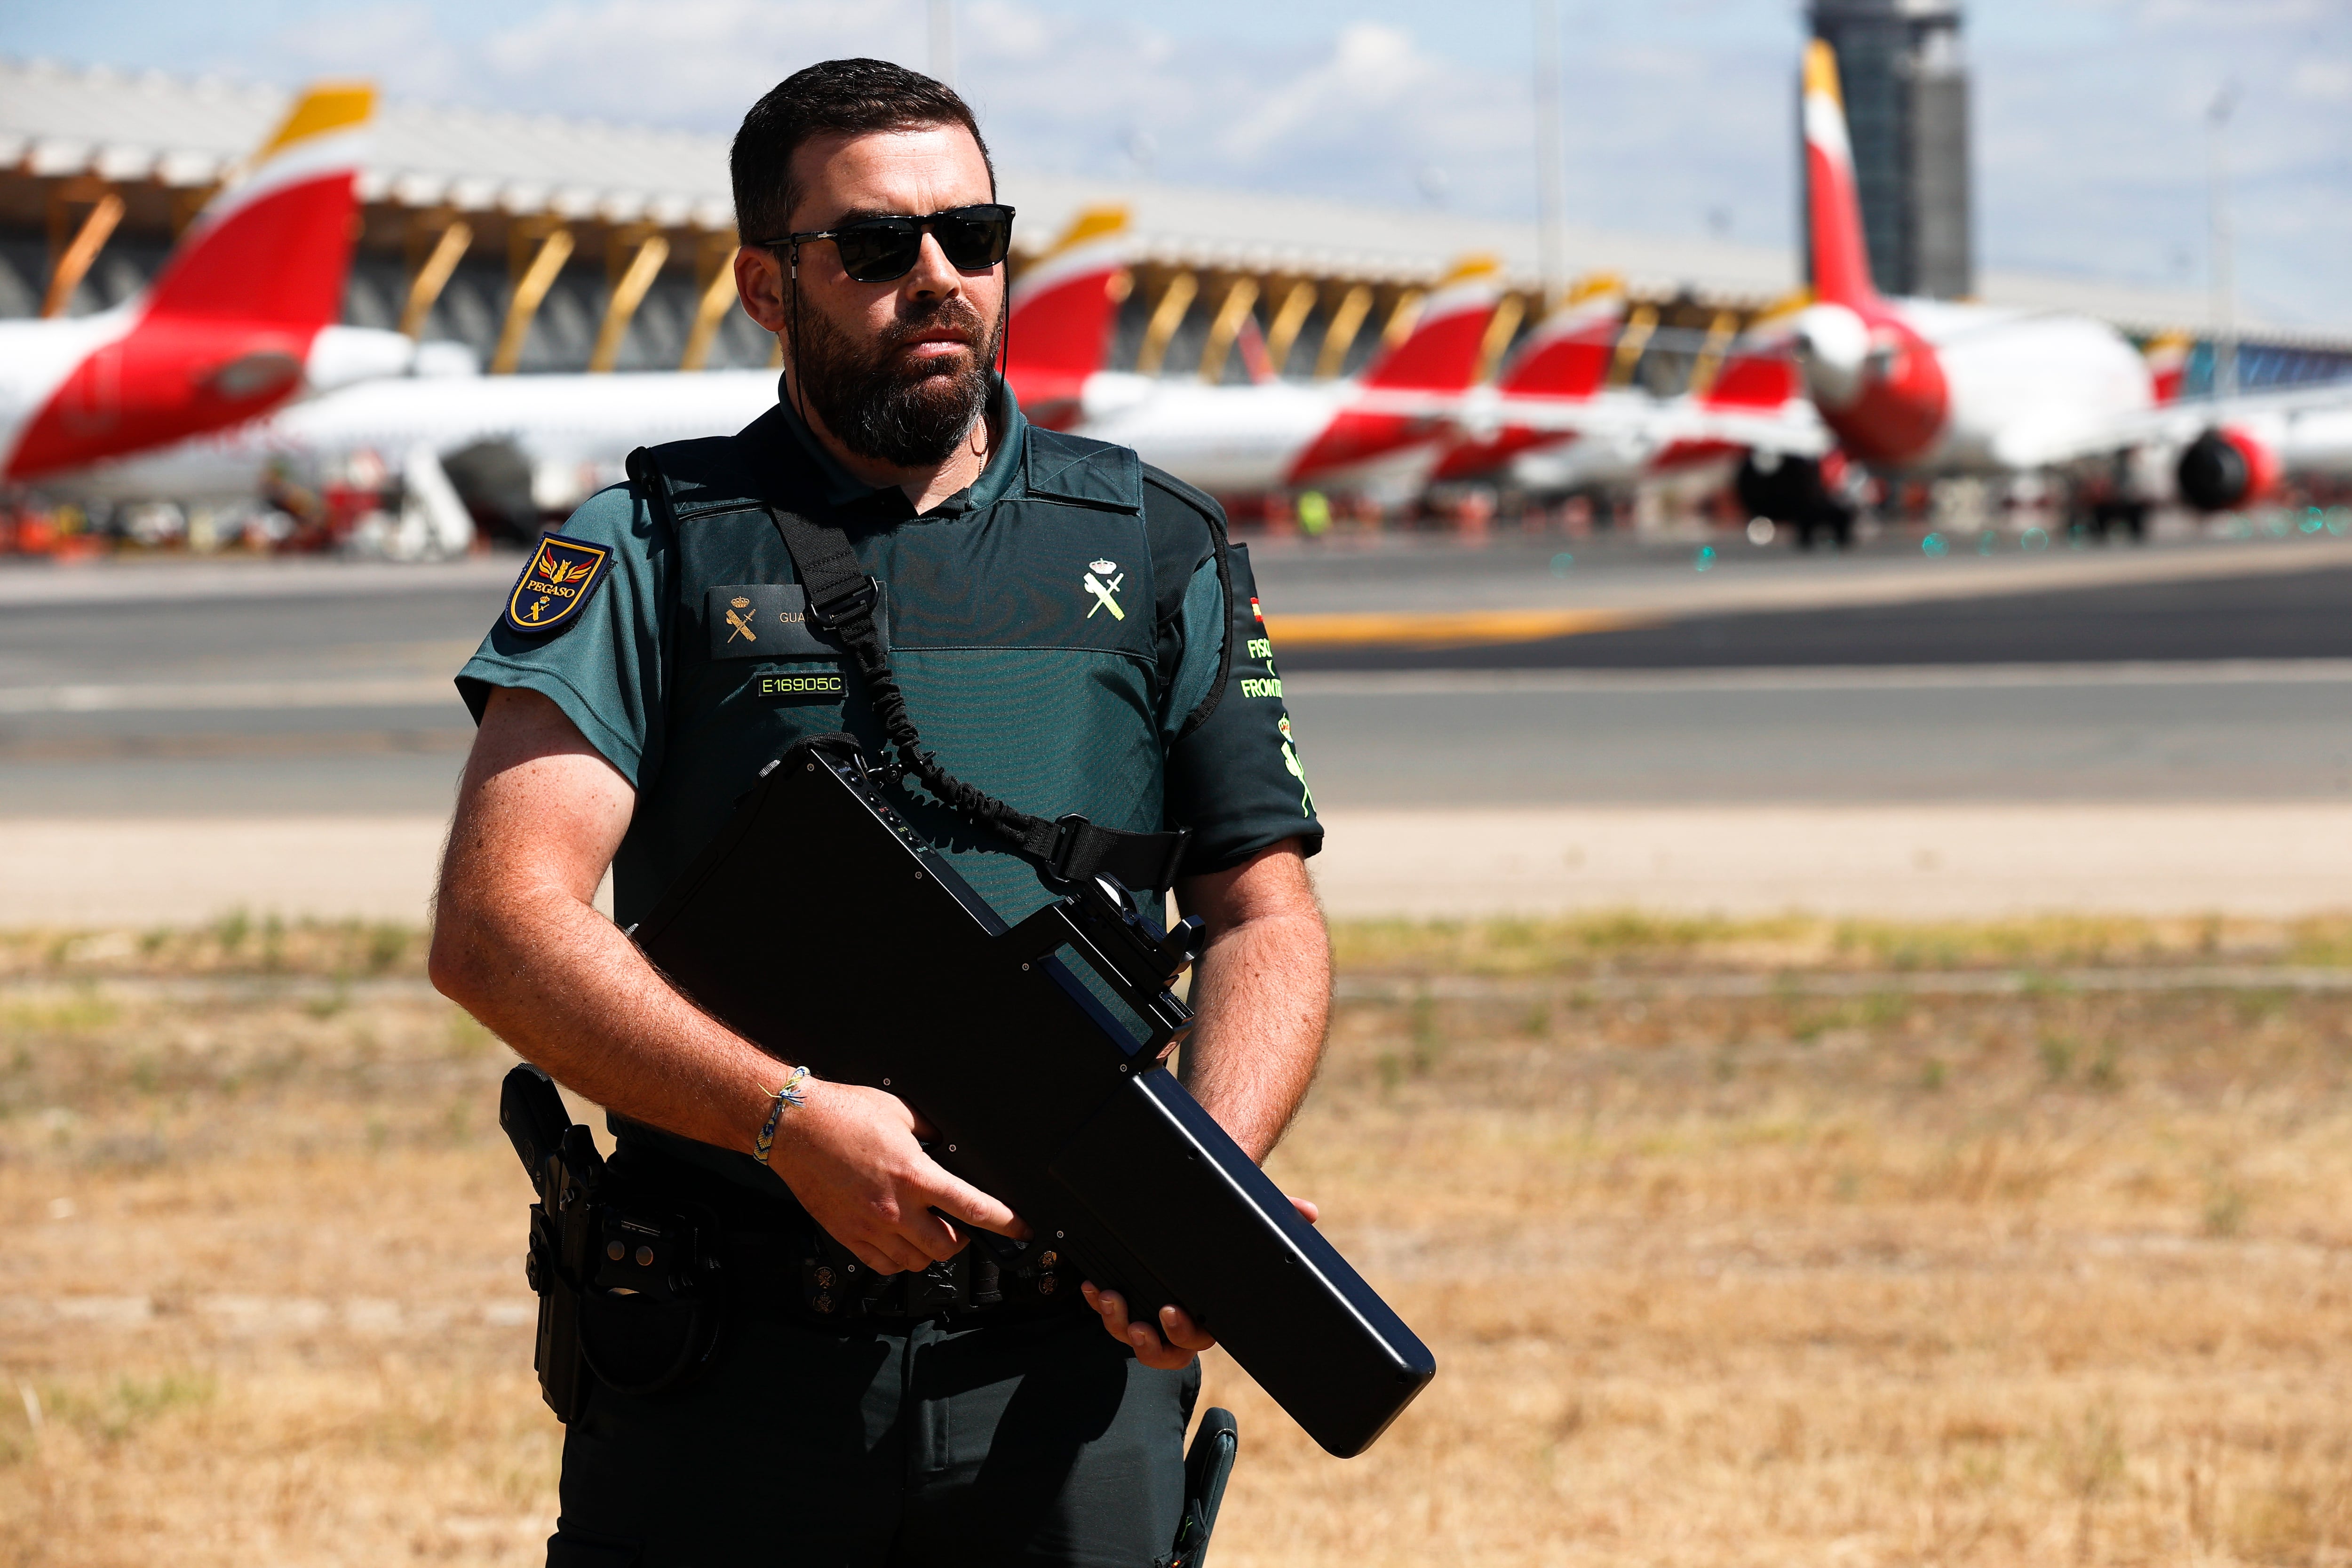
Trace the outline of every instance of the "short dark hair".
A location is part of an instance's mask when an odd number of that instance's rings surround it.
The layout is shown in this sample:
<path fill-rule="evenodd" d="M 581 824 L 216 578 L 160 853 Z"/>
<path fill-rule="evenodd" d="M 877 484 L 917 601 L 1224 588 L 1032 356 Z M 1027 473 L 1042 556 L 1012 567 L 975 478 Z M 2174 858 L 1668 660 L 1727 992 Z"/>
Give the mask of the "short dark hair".
<path fill-rule="evenodd" d="M 958 124 L 971 133 L 989 171 L 992 199 L 995 189 L 992 161 L 971 109 L 953 89 L 941 82 L 887 61 L 860 58 L 824 61 L 795 73 L 765 94 L 748 112 L 731 145 L 730 170 L 739 236 L 747 244 L 778 237 L 791 230 L 791 216 L 802 194 L 793 184 L 790 168 L 795 152 L 809 138 L 827 133 L 853 135 Z"/>

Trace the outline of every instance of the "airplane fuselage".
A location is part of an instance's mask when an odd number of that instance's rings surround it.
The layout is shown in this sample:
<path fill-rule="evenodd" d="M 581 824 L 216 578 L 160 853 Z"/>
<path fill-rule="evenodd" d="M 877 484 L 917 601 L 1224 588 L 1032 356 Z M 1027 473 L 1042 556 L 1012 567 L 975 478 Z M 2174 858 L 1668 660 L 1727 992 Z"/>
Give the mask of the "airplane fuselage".
<path fill-rule="evenodd" d="M 1087 378 L 1078 434 L 1134 447 L 1146 461 L 1214 494 L 1252 494 L 1304 484 L 1400 495 L 1419 489 L 1437 463 L 1457 395 L 1368 389 L 1351 383 L 1305 384 L 1277 381 L 1234 387 L 1108 372 Z"/>
<path fill-rule="evenodd" d="M 530 463 L 542 505 L 560 510 L 618 476 L 624 458 L 635 446 L 735 432 L 774 405 L 779 392 L 776 372 L 762 371 L 427 377 L 370 382 L 286 408 L 268 418 L 150 454 L 89 467 L 63 487 L 71 493 L 116 500 L 164 498 L 179 500 L 224 501 L 252 498 L 273 462 L 312 463 L 369 449 L 392 461 L 422 446 L 441 457 L 481 442 L 509 442 Z"/>
<path fill-rule="evenodd" d="M 1797 360 L 1809 395 L 1848 452 L 1884 469 L 1919 473 L 2000 473 L 2032 468 L 2075 447 L 2084 435 L 2154 406 L 2152 378 L 2142 355 L 2116 330 L 2085 316 L 2047 315 L 1938 301 L 1905 300 L 1810 306 L 1795 321 Z"/>

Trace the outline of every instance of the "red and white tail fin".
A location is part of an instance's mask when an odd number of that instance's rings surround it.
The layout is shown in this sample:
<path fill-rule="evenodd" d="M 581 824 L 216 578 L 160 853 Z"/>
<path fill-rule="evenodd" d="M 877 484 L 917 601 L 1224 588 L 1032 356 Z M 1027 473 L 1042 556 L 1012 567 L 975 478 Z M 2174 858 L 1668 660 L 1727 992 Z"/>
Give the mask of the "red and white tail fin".
<path fill-rule="evenodd" d="M 2184 332 L 2165 332 L 2149 341 L 2142 353 L 2150 376 L 2153 400 L 2158 405 L 2168 405 L 2178 401 L 2181 394 L 2191 347 L 2191 339 Z"/>
<path fill-rule="evenodd" d="M 1374 360 L 1360 378 L 1364 387 L 1393 391 L 1456 392 L 1466 390 L 1478 375 L 1487 325 L 1500 300 L 1502 273 L 1497 258 L 1475 255 L 1457 262 L 1423 302 L 1406 337 Z"/>
<path fill-rule="evenodd" d="M 281 126 L 247 163 L 247 176 L 220 195 L 201 213 L 150 289 L 142 306 L 146 314 L 280 323 L 294 331 L 315 331 L 339 320 L 353 239 L 354 185 L 375 100 L 373 89 L 365 83 L 331 83 L 313 86 L 298 100 Z"/>
<path fill-rule="evenodd" d="M 148 290 L 100 319 L 40 324 L 79 334 L 73 363 L 50 387 L 5 459 L 5 477 L 23 480 L 235 425 L 267 412 L 297 392 L 315 341 L 337 320 L 354 242 L 355 185 L 375 95 L 364 83 L 314 86 L 298 100 L 285 121 L 247 163 L 247 173 L 207 205 Z"/>
<path fill-rule="evenodd" d="M 1278 379 L 1271 359 L 1266 339 L 1254 312 L 1244 316 L 1235 338 L 1235 350 L 1241 359 L 1249 381 L 1255 384 L 1264 384 Z"/>
<path fill-rule="evenodd" d="M 1792 354 L 1789 323 L 1806 302 L 1806 295 L 1800 293 L 1763 312 L 1730 347 L 1718 369 L 1698 396 L 1699 405 L 1708 409 L 1772 410 L 1803 395 L 1802 384 Z"/>
<path fill-rule="evenodd" d="M 1878 297 L 1870 271 L 1856 179 L 1835 55 L 1828 42 L 1817 38 L 1809 43 L 1804 60 L 1802 110 L 1808 176 L 1808 222 L 1814 295 L 1822 302 L 1860 307 L 1876 303 Z"/>
<path fill-rule="evenodd" d="M 1441 433 L 1433 405 L 1450 405 L 1471 388 L 1484 363 L 1487 328 L 1501 300 L 1501 267 L 1496 258 L 1479 256 L 1458 262 L 1426 299 L 1402 340 L 1375 358 L 1360 379 L 1355 402 L 1340 408 L 1292 463 L 1286 482 L 1348 482 L 1367 478 L 1374 467 L 1394 468 L 1399 461 L 1425 463 L 1421 477 L 1436 465 Z"/>
<path fill-rule="evenodd" d="M 1108 356 L 1116 313 L 1129 287 L 1129 263 L 1131 243 L 1126 207 L 1104 206 L 1082 210 L 1045 257 L 1026 268 L 1012 292 L 1006 331 L 1007 374 L 1019 402 L 1033 419 L 1051 420 L 1075 409 L 1087 378 L 1102 369 Z"/>
<path fill-rule="evenodd" d="M 1538 326 L 1503 370 L 1496 387 L 1505 395 L 1591 398 L 1603 387 L 1627 308 L 1627 297 L 1622 279 L 1612 274 L 1597 274 L 1577 282 L 1565 303 Z"/>
<path fill-rule="evenodd" d="M 1595 274 L 1576 282 L 1565 302 L 1538 324 L 1504 366 L 1495 387 L 1501 395 L 1500 424 L 1481 433 L 1465 433 L 1449 446 L 1430 478 L 1439 481 L 1466 479 L 1498 469 L 1521 452 L 1570 439 L 1570 434 L 1553 425 L 1513 419 L 1511 398 L 1582 401 L 1595 396 L 1606 384 L 1628 305 L 1623 281 L 1614 274 Z"/>

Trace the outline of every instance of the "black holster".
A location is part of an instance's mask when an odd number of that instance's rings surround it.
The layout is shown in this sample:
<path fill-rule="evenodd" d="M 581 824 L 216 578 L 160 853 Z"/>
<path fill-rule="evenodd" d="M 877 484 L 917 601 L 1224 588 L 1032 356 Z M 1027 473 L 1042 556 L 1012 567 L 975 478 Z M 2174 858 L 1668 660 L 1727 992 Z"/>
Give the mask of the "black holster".
<path fill-rule="evenodd" d="M 1214 1406 L 1204 1413 L 1185 1461 L 1185 1500 L 1181 1524 L 1171 1554 L 1155 1568 L 1202 1568 L 1237 1450 L 1237 1424 L 1232 1411 Z"/>
<path fill-rule="evenodd" d="M 619 1392 L 642 1395 L 677 1386 L 709 1363 L 716 1350 L 723 1316 L 723 1271 L 714 1249 L 718 1226 L 707 1213 L 636 1200 L 606 1166 L 587 1127 L 572 1123 L 551 1079 L 527 1063 L 511 1070 L 501 1088 L 500 1120 L 533 1182 L 539 1200 L 530 1206 L 526 1276 L 539 1300 L 534 1361 L 544 1400 L 568 1424 L 584 1409 L 590 1374 Z"/>

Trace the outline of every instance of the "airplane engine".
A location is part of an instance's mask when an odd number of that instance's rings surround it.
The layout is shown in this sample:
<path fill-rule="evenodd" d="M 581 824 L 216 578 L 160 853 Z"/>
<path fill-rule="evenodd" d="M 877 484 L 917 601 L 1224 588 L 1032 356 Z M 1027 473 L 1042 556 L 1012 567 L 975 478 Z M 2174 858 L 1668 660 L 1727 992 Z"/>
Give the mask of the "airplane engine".
<path fill-rule="evenodd" d="M 440 458 L 441 466 L 464 507 L 492 539 L 526 543 L 536 539 L 542 530 L 542 517 L 532 493 L 533 470 L 530 461 L 512 441 L 494 439 L 476 442 Z"/>
<path fill-rule="evenodd" d="M 2205 430 L 2182 451 L 2176 474 L 2181 498 L 2200 511 L 2226 511 L 2263 498 L 2275 489 L 2281 477 L 2281 465 L 2274 450 L 2242 428 L 2215 427 Z"/>
<path fill-rule="evenodd" d="M 1794 355 L 1808 395 L 1824 409 L 1842 409 L 1851 405 L 1863 390 L 1866 363 L 1872 347 L 1870 328 L 1853 310 L 1841 304 L 1828 303 L 1811 306 L 1798 315 L 1793 327 Z"/>
<path fill-rule="evenodd" d="M 1949 414 L 1950 391 L 1935 349 L 1910 328 L 1889 315 L 1872 322 L 1849 307 L 1826 302 L 1807 308 L 1795 318 L 1792 353 L 1807 394 L 1848 447 L 1868 460 L 1898 465 L 1916 460 L 1933 446 Z"/>
<path fill-rule="evenodd" d="M 299 367 L 305 374 L 304 392 L 314 395 L 366 381 L 408 374 L 419 360 L 419 344 L 399 332 L 330 324 L 313 339 L 306 363 Z"/>

